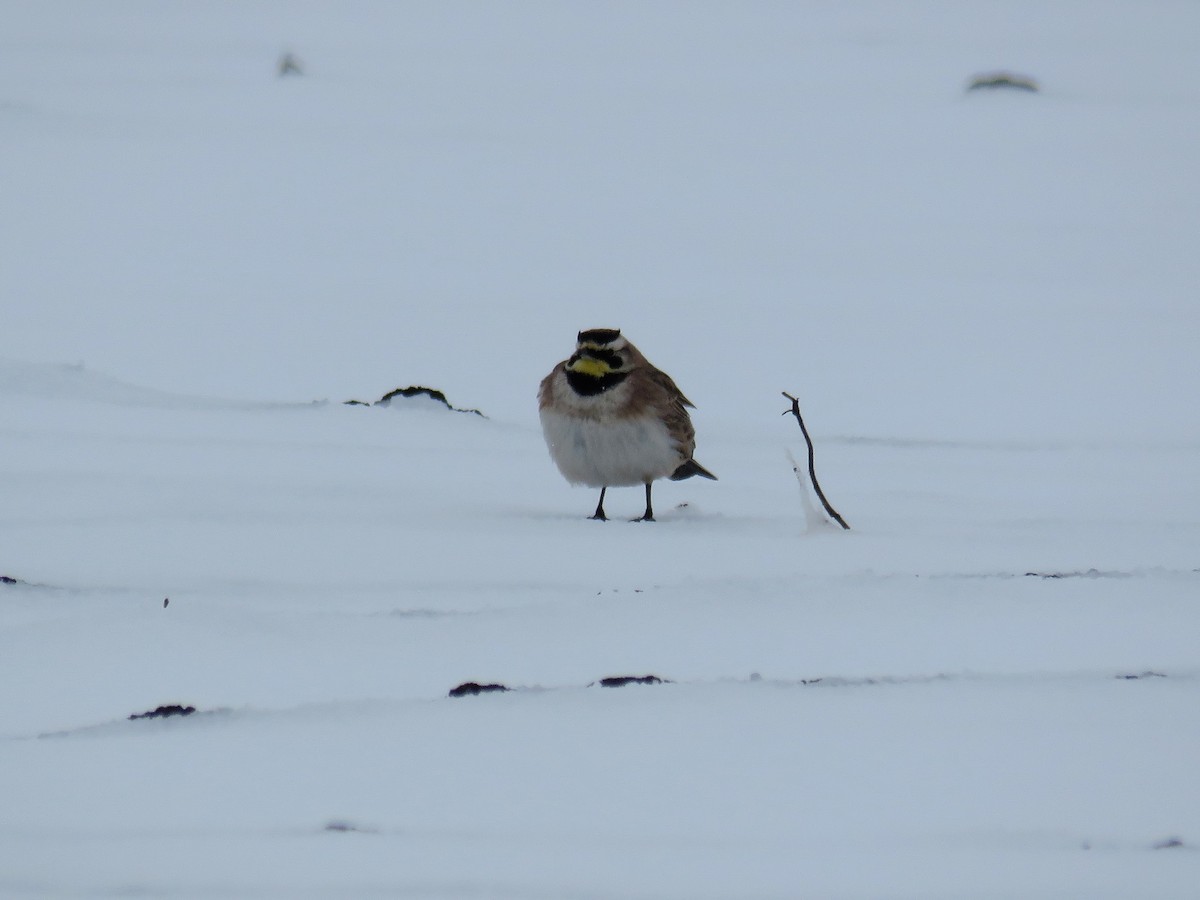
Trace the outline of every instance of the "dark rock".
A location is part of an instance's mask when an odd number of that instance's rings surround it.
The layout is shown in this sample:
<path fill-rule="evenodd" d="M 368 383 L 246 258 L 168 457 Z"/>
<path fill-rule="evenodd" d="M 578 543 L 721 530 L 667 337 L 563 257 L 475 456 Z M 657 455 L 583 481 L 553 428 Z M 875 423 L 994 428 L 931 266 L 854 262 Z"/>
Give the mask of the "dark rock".
<path fill-rule="evenodd" d="M 1116 676 L 1117 679 L 1122 680 L 1134 680 L 1150 678 L 1166 678 L 1167 676 L 1161 673 L 1150 671 L 1146 671 L 1139 674 L 1120 674 Z"/>
<path fill-rule="evenodd" d="M 617 676 L 602 678 L 599 682 L 600 686 L 609 688 L 622 687 L 631 684 L 643 684 L 650 685 L 666 683 L 672 683 L 653 675 L 646 675 L 644 676 Z"/>
<path fill-rule="evenodd" d="M 509 691 L 510 689 L 504 685 L 495 683 L 489 684 L 481 684 L 473 682 L 467 682 L 457 686 L 449 691 L 449 697 L 455 697 L 472 696 L 484 693 Z"/>
<path fill-rule="evenodd" d="M 196 708 L 192 706 L 170 705 L 164 705 L 147 712 L 128 715 L 129 720 L 164 718 L 175 716 L 185 716 L 190 715 L 196 712 Z"/>
<path fill-rule="evenodd" d="M 1153 845 L 1153 849 L 1167 849 L 1182 848 L 1186 846 L 1183 840 L 1177 837 L 1171 837 L 1158 842 Z"/>
<path fill-rule="evenodd" d="M 0 584 L 6 584 L 10 585 L 25 584 L 19 579 L 5 575 L 0 575 Z"/>

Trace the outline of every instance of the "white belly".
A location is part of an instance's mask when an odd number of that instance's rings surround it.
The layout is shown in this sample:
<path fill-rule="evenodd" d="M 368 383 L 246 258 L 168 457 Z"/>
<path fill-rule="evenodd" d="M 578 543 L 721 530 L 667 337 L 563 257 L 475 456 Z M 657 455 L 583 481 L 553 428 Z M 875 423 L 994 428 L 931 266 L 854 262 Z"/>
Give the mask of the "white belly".
<path fill-rule="evenodd" d="M 652 417 L 620 420 L 606 424 L 594 420 L 561 414 L 549 409 L 542 409 L 541 416 L 544 435 L 552 458 L 565 478 L 572 483 L 594 487 L 639 485 L 670 475 L 684 460 L 662 422 Z"/>

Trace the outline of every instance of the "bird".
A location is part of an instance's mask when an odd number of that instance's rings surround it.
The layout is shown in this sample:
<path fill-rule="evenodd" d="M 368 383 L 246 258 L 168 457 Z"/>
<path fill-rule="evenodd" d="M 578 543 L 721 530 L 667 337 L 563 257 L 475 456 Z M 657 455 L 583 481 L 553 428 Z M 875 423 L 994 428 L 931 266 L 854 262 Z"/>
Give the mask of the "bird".
<path fill-rule="evenodd" d="M 591 519 L 606 521 L 604 502 L 608 487 L 645 485 L 645 513 L 635 521 L 655 522 L 652 504 L 652 482 L 663 477 L 678 481 L 698 475 L 716 481 L 717 477 L 694 459 L 695 433 L 687 408 L 695 408 L 667 374 L 657 368 L 617 329 L 597 328 L 579 331 L 574 354 L 558 364 L 541 382 L 538 394 L 540 419 L 551 458 L 568 482 L 600 489 L 599 501 Z"/>

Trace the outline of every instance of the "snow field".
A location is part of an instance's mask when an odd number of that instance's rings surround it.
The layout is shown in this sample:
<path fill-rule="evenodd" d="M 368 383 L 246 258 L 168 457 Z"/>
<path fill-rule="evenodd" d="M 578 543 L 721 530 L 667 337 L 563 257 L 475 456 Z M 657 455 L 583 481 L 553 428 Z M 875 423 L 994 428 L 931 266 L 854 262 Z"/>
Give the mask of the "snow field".
<path fill-rule="evenodd" d="M 1200 881 L 1200 721 L 1197 717 L 1200 545 L 1194 236 L 1200 228 L 1197 8 L 1187 3 L 554 4 L 13 2 L 0 41 L 0 330 L 0 574 L 18 581 L 0 585 L 0 897 L 826 898 L 1192 898 Z M 586 327 L 619 327 L 697 403 L 698 458 L 722 480 L 656 485 L 657 524 L 638 524 L 640 489 L 609 491 L 609 524 L 587 521 L 596 492 L 569 488 L 552 468 L 536 424 L 536 384 Z M 826 492 L 854 529 L 809 531 L 785 451 L 804 452 L 781 390 L 800 396 Z M 422 383 L 489 417 L 453 414 L 422 401 L 385 409 L 341 405 Z M 969 76 L 1003 66 L 1038 78 L 1039 95 L 962 93 Z M 178 702 L 199 709 L 186 718 L 128 721 L 127 716 Z M 275 79 L 273 63 L 288 48 L 306 64 L 304 78 Z M 653 673 L 671 684 L 600 688 L 600 677 Z M 514 689 L 456 700 L 446 692 L 469 679 Z"/>

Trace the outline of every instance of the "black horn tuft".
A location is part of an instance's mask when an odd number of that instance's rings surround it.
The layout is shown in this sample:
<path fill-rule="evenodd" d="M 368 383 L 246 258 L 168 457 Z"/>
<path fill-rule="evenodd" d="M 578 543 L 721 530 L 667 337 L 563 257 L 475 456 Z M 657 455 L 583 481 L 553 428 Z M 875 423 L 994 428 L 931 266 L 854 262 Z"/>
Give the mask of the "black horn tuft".
<path fill-rule="evenodd" d="M 589 343 L 603 346 L 616 340 L 621 334 L 619 329 L 591 329 L 578 332 L 577 339 L 579 343 Z"/>

